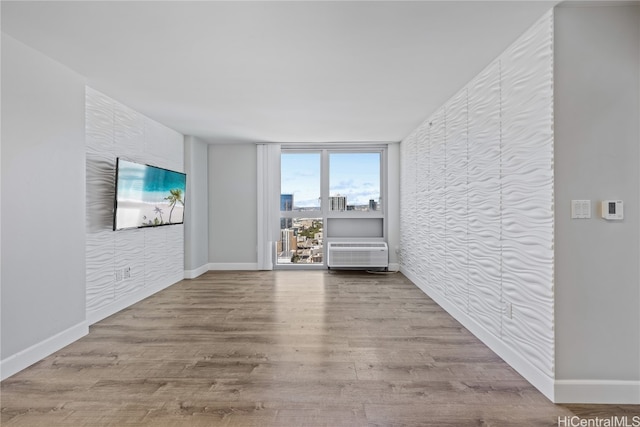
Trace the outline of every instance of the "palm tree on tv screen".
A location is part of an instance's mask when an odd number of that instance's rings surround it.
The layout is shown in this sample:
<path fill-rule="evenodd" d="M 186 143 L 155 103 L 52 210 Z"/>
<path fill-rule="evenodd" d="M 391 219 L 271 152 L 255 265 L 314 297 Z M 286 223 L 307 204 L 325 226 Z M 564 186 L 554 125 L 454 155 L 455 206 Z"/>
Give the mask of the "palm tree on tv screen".
<path fill-rule="evenodd" d="M 154 210 L 154 212 L 159 214 L 160 215 L 160 219 L 158 224 L 157 221 L 154 221 L 155 224 L 156 222 L 156 225 L 161 224 L 163 223 L 162 214 L 163 213 L 162 209 L 156 206 Z M 157 220 L 157 219 L 158 218 L 154 219 Z"/>
<path fill-rule="evenodd" d="M 169 201 L 169 205 L 171 208 L 169 215 L 169 219 L 168 222 L 171 223 L 171 219 L 172 213 L 177 203 L 179 203 L 183 206 L 184 206 L 184 202 L 182 199 L 182 190 L 180 189 L 174 189 L 170 190 L 170 196 L 169 196 L 164 199 Z"/>

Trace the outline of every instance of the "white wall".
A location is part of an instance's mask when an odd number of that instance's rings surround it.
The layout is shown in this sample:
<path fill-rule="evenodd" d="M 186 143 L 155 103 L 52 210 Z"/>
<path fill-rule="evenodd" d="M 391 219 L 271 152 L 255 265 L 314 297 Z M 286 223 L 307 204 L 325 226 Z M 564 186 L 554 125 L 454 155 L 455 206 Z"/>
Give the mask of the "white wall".
<path fill-rule="evenodd" d="M 86 106 L 86 168 L 87 180 L 86 253 L 87 321 L 94 323 L 184 278 L 184 225 L 176 225 L 117 231 L 112 231 L 115 167 L 117 157 L 178 171 L 184 171 L 184 136 L 152 120 L 93 89 L 87 87 Z M 130 277 L 118 281 L 116 271 L 123 273 L 124 268 L 130 268 Z"/>
<path fill-rule="evenodd" d="M 556 8 L 555 63 L 555 96 L 556 286 L 556 377 L 559 381 L 558 400 L 563 402 L 580 401 L 640 403 L 640 327 L 639 226 L 640 66 L 640 6 L 571 5 Z M 626 217 L 621 222 L 608 222 L 598 217 L 597 202 L 604 199 L 623 199 Z M 592 201 L 592 219 L 570 220 L 570 199 L 588 199 Z"/>
<path fill-rule="evenodd" d="M 554 353 L 553 310 L 553 42 L 553 15 L 549 12 L 466 86 L 441 107 L 401 144 L 401 271 L 495 351 L 546 395 L 553 399 Z"/>
<path fill-rule="evenodd" d="M 208 149 L 209 223 L 209 269 L 257 269 L 257 150 L 255 144 L 211 144 Z"/>
<path fill-rule="evenodd" d="M 208 270 L 208 221 L 208 144 L 196 137 L 185 136 L 185 170 L 187 174 L 187 185 L 186 198 L 189 207 L 185 213 L 185 277 L 194 278 Z"/>
<path fill-rule="evenodd" d="M 9 376 L 87 333 L 85 318 L 85 199 L 84 136 L 85 82 L 81 76 L 2 33 L 2 203 L 1 316 L 2 378 Z"/>

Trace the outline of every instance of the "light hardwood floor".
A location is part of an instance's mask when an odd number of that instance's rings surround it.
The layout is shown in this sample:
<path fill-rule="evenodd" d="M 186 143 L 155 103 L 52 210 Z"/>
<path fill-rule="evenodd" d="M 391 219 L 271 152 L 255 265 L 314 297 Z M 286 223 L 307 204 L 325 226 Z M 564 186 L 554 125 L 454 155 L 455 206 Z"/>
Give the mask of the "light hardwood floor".
<path fill-rule="evenodd" d="M 377 275 L 362 272 L 282 271 L 278 272 L 210 272 L 197 279 L 179 283 L 92 326 L 89 335 L 1 383 L 1 426 L 366 426 L 558 426 L 558 417 L 626 417 L 640 416 L 640 406 L 554 405 L 401 274 Z"/>

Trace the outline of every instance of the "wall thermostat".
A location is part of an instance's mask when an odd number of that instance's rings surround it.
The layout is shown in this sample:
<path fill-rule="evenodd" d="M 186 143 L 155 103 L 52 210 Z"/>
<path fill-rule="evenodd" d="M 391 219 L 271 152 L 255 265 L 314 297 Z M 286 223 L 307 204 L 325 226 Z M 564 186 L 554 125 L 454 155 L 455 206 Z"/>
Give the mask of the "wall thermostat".
<path fill-rule="evenodd" d="M 601 215 L 603 219 L 610 220 L 623 220 L 623 201 L 619 200 L 603 200 L 601 203 Z"/>

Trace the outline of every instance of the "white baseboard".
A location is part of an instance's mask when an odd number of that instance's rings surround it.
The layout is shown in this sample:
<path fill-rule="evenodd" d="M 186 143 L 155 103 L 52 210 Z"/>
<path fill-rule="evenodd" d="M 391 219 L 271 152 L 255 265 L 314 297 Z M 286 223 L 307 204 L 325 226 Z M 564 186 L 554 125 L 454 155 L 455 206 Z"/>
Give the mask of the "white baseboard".
<path fill-rule="evenodd" d="M 196 278 L 205 273 L 209 270 L 209 264 L 205 264 L 193 270 L 185 270 L 184 275 L 185 279 L 192 279 Z"/>
<path fill-rule="evenodd" d="M 604 380 L 555 380 L 555 403 L 573 403 L 596 404 L 623 404 L 640 405 L 640 381 Z"/>
<path fill-rule="evenodd" d="M 182 280 L 182 277 L 175 276 L 164 281 L 148 287 L 144 287 L 139 290 L 113 302 L 112 303 L 93 312 L 87 312 L 87 323 L 91 325 L 124 309 Z"/>
<path fill-rule="evenodd" d="M 69 328 L 30 347 L 0 361 L 0 380 L 3 380 L 13 375 L 59 350 L 88 334 L 88 322 L 84 321 Z"/>
<path fill-rule="evenodd" d="M 400 270 L 400 265 L 397 263 L 389 263 L 388 267 L 388 271 L 399 272 Z"/>
<path fill-rule="evenodd" d="M 258 270 L 258 263 L 208 263 L 208 270 Z"/>
<path fill-rule="evenodd" d="M 419 280 L 410 272 L 403 268 L 400 269 L 402 273 L 446 311 L 506 362 L 550 400 L 554 402 L 555 383 L 553 378 L 547 375 L 534 366 L 527 360 L 507 345 L 496 336 L 489 332 L 466 313 L 453 304 L 440 293 L 421 284 Z"/>

